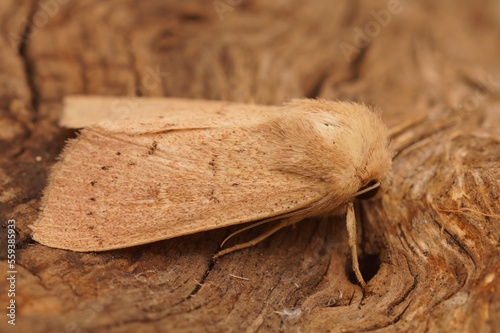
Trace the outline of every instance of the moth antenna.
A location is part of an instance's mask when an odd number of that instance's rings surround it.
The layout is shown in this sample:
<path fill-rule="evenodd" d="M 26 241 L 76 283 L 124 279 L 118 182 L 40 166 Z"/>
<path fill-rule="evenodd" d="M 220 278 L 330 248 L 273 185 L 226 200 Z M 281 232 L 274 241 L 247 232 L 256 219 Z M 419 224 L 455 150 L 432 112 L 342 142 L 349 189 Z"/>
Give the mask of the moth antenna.
<path fill-rule="evenodd" d="M 354 194 L 354 197 L 356 197 L 360 195 L 370 191 L 380 186 L 380 181 L 378 181 L 372 185 L 361 190 Z"/>
<path fill-rule="evenodd" d="M 277 225 L 263 234 L 247 242 L 238 244 L 218 252 L 213 257 L 213 259 L 217 259 L 219 257 L 235 251 L 253 246 L 259 243 L 283 228 L 296 223 L 302 220 L 302 217 L 292 217 L 283 220 Z M 247 230 L 251 228 L 270 221 L 265 220 L 245 228 L 243 228 Z M 227 237 L 229 238 L 233 236 L 244 229 L 241 229 Z"/>
<path fill-rule="evenodd" d="M 458 209 L 448 209 L 440 207 L 436 204 L 435 204 L 432 196 L 428 194 L 426 198 L 428 203 L 432 206 L 435 210 L 447 213 L 465 214 L 466 211 L 478 214 L 479 215 L 487 217 L 500 217 L 500 214 L 489 213 L 485 213 L 471 208 L 466 207 L 462 207 Z"/>
<path fill-rule="evenodd" d="M 389 136 L 393 139 L 394 139 L 399 135 L 404 132 L 409 128 L 420 124 L 427 119 L 427 115 L 419 115 L 417 116 L 402 122 L 390 128 L 388 132 Z"/>
<path fill-rule="evenodd" d="M 444 209 L 438 208 L 439 211 L 450 213 L 464 214 L 464 211 L 467 211 L 478 214 L 479 215 L 487 217 L 500 217 L 500 215 L 498 214 L 490 214 L 479 211 L 471 208 L 464 207 L 456 210 L 450 209 Z"/>

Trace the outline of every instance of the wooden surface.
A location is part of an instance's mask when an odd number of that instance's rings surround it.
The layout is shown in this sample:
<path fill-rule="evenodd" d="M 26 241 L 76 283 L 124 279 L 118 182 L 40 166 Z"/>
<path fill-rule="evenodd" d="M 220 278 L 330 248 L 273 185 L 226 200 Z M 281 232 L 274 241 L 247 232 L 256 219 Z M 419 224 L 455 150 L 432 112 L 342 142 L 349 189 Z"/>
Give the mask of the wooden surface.
<path fill-rule="evenodd" d="M 292 1 L 64 1 L 60 0 L 32 1 L 5 0 L 0 2 L 0 215 L 1 219 L 0 328 L 2 332 L 290 332 L 493 332 L 500 327 L 500 218 L 500 99 L 500 6 L 498 1 Z M 57 126 L 63 96 L 70 94 L 114 95 L 122 107 L 133 107 L 135 96 L 168 96 L 279 104 L 293 97 L 318 97 L 360 101 L 382 107 L 384 118 L 394 132 L 394 142 L 400 149 L 394 160 L 394 178 L 379 198 L 358 206 L 361 216 L 360 255 L 365 276 L 371 279 L 363 292 L 350 275 L 349 251 L 342 217 L 305 221 L 296 227 L 284 230 L 255 247 L 229 255 L 213 263 L 210 259 L 229 230 L 222 229 L 128 249 L 85 254 L 47 248 L 31 240 L 29 225 L 35 221 L 47 175 L 67 139 L 76 135 Z M 16 326 L 7 323 L 7 219 L 16 219 Z"/>

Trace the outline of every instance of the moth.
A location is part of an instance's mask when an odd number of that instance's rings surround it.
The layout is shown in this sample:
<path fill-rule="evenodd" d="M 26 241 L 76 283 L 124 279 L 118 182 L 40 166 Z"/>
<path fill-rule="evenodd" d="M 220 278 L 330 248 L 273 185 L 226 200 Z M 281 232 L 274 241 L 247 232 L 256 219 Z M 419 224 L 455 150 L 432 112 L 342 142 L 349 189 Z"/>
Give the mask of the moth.
<path fill-rule="evenodd" d="M 256 239 L 219 252 L 216 256 L 253 245 L 284 227 L 308 218 L 336 214 L 346 214 L 347 226 L 354 270 L 361 285 L 366 285 L 359 269 L 356 248 L 356 224 L 352 200 L 371 198 L 385 184 L 390 173 L 392 152 L 389 148 L 388 132 L 378 113 L 362 104 L 316 99 L 293 100 L 281 106 L 266 106 L 199 100 L 161 98 L 137 99 L 124 104 L 113 98 L 76 96 L 67 99 L 61 124 L 67 127 L 85 127 L 76 138 L 68 143 L 51 173 L 42 200 L 40 216 L 33 226 L 33 239 L 46 246 L 77 251 L 101 251 L 123 248 L 249 222 L 263 223 L 278 221 L 277 225 Z"/>

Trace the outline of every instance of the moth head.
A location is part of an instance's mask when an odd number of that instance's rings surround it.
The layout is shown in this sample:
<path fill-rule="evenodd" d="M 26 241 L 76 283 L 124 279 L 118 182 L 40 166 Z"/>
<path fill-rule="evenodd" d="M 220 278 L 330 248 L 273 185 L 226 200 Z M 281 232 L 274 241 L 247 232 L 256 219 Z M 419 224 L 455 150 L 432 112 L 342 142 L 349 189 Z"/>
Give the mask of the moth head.
<path fill-rule="evenodd" d="M 358 180 L 358 187 L 354 196 L 358 199 L 364 200 L 372 198 L 387 184 L 392 174 L 392 159 L 393 153 L 389 147 L 388 131 L 376 111 L 368 109 L 366 115 L 359 129 L 359 134 L 361 139 L 356 146 L 354 156 L 356 168 L 356 176 Z"/>
<path fill-rule="evenodd" d="M 294 100 L 286 105 L 288 115 L 273 122 L 269 130 L 272 135 L 268 142 L 273 143 L 273 147 L 281 147 L 279 156 L 276 160 L 276 166 L 279 170 L 304 176 L 309 179 L 315 179 L 320 183 L 326 184 L 330 188 L 332 201 L 352 200 L 354 198 L 367 199 L 374 196 L 381 187 L 383 187 L 391 173 L 392 153 L 389 148 L 388 131 L 381 119 L 379 111 L 362 104 L 347 102 L 330 101 L 319 99 L 315 100 Z"/>
<path fill-rule="evenodd" d="M 337 177 L 335 184 L 349 179 L 349 190 L 352 196 L 361 199 L 368 199 L 376 195 L 379 190 L 386 182 L 391 173 L 392 153 L 389 148 L 388 131 L 380 116 L 380 111 L 372 107 L 357 103 L 320 100 L 309 101 L 306 105 L 303 100 L 295 102 L 294 107 L 313 115 L 308 119 L 314 119 L 313 126 L 321 138 L 321 150 L 325 156 L 331 156 L 330 169 Z"/>

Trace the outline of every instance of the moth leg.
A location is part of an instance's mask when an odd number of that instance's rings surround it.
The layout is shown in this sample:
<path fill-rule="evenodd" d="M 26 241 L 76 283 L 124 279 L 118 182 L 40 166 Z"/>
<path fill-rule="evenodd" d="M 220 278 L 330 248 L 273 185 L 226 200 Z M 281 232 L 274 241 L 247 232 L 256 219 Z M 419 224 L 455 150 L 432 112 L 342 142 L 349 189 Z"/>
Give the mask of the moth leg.
<path fill-rule="evenodd" d="M 356 219 L 353 204 L 352 202 L 348 204 L 347 211 L 346 220 L 346 224 L 348 235 L 348 243 L 351 251 L 352 263 L 352 268 L 362 288 L 366 288 L 366 283 L 364 280 L 360 270 L 359 265 L 357 251 L 357 245 L 356 238 L 357 234 L 356 229 Z"/>
<path fill-rule="evenodd" d="M 232 233 L 225 238 L 220 245 L 220 247 L 223 247 L 226 242 L 230 239 L 239 234 L 243 232 L 256 227 L 263 224 L 269 223 L 270 221 L 266 219 L 266 220 L 261 221 L 248 226 L 240 229 Z"/>
<path fill-rule="evenodd" d="M 241 243 L 220 251 L 216 253 L 212 258 L 215 259 L 226 254 L 242 249 L 250 247 L 255 245 L 259 243 L 275 233 L 283 228 L 294 224 L 302 220 L 304 218 L 292 217 L 293 218 L 288 218 L 281 221 L 278 225 L 259 236 L 247 242 Z M 233 236 L 234 234 L 230 235 Z"/>

